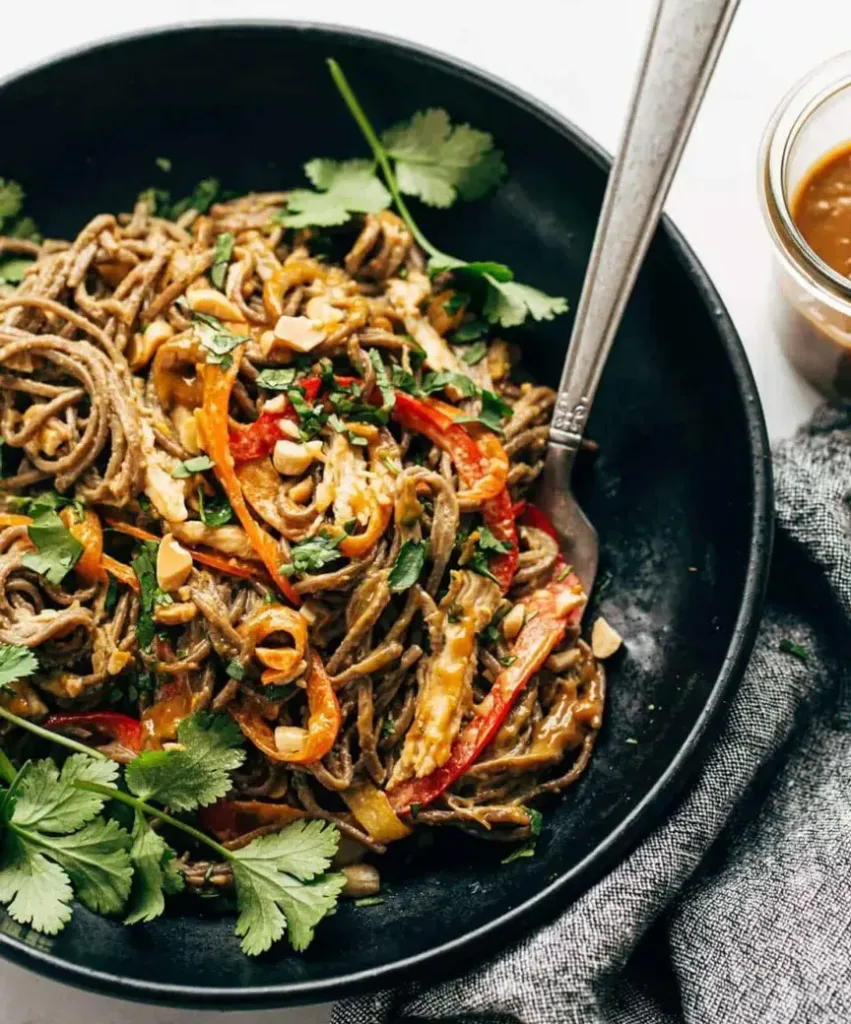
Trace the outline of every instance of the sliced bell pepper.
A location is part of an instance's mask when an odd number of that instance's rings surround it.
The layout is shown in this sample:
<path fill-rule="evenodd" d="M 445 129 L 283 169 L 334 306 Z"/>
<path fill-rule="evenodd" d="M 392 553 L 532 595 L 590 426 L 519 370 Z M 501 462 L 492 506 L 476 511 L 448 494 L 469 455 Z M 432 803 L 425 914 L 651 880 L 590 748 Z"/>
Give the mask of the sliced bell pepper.
<path fill-rule="evenodd" d="M 340 795 L 359 824 L 364 827 L 373 841 L 387 843 L 402 839 L 410 835 L 412 830 L 399 818 L 389 801 L 386 794 L 368 781 L 353 786 L 344 791 Z"/>
<path fill-rule="evenodd" d="M 333 746 L 341 726 L 341 715 L 336 695 L 320 657 L 314 652 L 311 656 L 307 690 L 309 717 L 304 740 L 299 750 L 286 753 L 278 752 L 272 727 L 262 716 L 263 702 L 256 696 L 246 691 L 241 694 L 239 700 L 230 704 L 227 709 L 247 738 L 271 760 L 281 763 L 311 764 L 325 756 Z"/>
<path fill-rule="evenodd" d="M 404 427 L 422 433 L 448 453 L 453 460 L 463 487 L 473 491 L 489 472 L 489 461 L 478 442 L 440 408 L 397 390 L 393 415 Z M 503 478 L 500 487 L 494 496 L 483 502 L 481 512 L 485 524 L 498 539 L 512 545 L 509 553 L 494 555 L 489 561 L 489 569 L 497 580 L 503 593 L 507 592 L 515 573 L 519 555 L 516 525 L 508 492 Z"/>
<path fill-rule="evenodd" d="M 280 429 L 281 420 L 298 421 L 298 415 L 288 399 L 285 406 L 280 412 L 263 411 L 256 421 L 247 426 L 231 429 L 229 437 L 230 451 L 236 464 L 255 460 L 272 454 L 277 442 L 285 438 Z M 311 404 L 315 401 L 321 386 L 321 377 L 312 377 L 299 382 L 293 386 L 302 389 L 306 401 Z"/>
<path fill-rule="evenodd" d="M 569 626 L 578 625 L 587 600 L 577 576 L 571 572 L 566 574 L 563 560 L 558 558 L 549 584 L 518 601 L 526 610 L 525 623 L 512 645 L 511 654 L 514 661 L 500 672 L 487 695 L 477 707 L 474 715 L 455 739 L 448 761 L 424 778 L 407 780 L 392 788 L 387 795 L 392 806 L 400 814 L 411 813 L 411 806 L 424 806 L 432 802 L 465 773 L 495 736 L 513 705 L 532 677 L 538 672 Z M 537 516 L 544 518 L 543 514 L 536 510 Z"/>
<path fill-rule="evenodd" d="M 57 514 L 73 538 L 82 545 L 83 551 L 73 569 L 76 576 L 85 582 L 101 582 L 106 580 L 106 573 L 102 563 L 103 551 L 103 534 L 99 517 L 90 509 L 84 509 L 81 517 L 75 508 L 67 506 Z"/>
<path fill-rule="evenodd" d="M 241 355 L 241 346 L 234 350 L 232 364 L 226 371 L 213 364 L 203 364 L 200 368 L 204 382 L 204 405 L 196 414 L 205 449 L 214 464 L 214 470 L 236 515 L 276 585 L 292 604 L 300 605 L 300 598 L 286 577 L 281 574 L 280 567 L 282 556 L 278 544 L 254 519 L 246 504 L 235 470 L 233 457 L 230 452 L 228 434 L 228 416 L 230 397 L 239 367 Z"/>
<path fill-rule="evenodd" d="M 271 605 L 263 608 L 239 626 L 239 634 L 252 640 L 255 646 L 255 656 L 266 668 L 260 677 L 264 685 L 288 683 L 294 677 L 305 658 L 307 649 L 307 621 L 301 614 L 282 605 Z M 292 639 L 294 646 L 290 648 L 262 647 L 256 645 L 268 636 L 277 632 L 287 633 Z"/>
<path fill-rule="evenodd" d="M 23 525 L 31 525 L 33 521 L 31 517 L 23 515 L 11 513 L 0 513 L 0 529 Z"/>
<path fill-rule="evenodd" d="M 189 672 L 180 672 L 169 678 L 158 689 L 157 700 L 142 713 L 142 724 L 144 741 L 151 749 L 161 749 L 163 741 L 174 741 L 177 736 L 177 728 L 181 721 L 193 712 L 193 694 L 189 680 Z M 165 662 L 173 660 L 173 650 L 169 641 L 157 636 L 154 641 L 154 653 L 159 660 Z"/>
<path fill-rule="evenodd" d="M 221 799 L 211 805 L 199 808 L 196 814 L 199 825 L 206 831 L 211 833 L 222 842 L 227 842 L 270 825 L 282 827 L 307 816 L 306 811 L 284 804 L 253 800 L 231 800 Z"/>
<path fill-rule="evenodd" d="M 141 594 L 141 587 L 138 579 L 132 568 L 118 561 L 107 555 L 103 555 L 101 562 L 103 568 L 119 582 L 127 586 L 137 594 Z"/>
<path fill-rule="evenodd" d="M 103 734 L 133 753 L 138 753 L 142 750 L 143 734 L 142 722 L 117 712 L 68 712 L 49 716 L 43 724 L 49 730 L 61 731 L 67 728 L 84 728 L 93 730 Z"/>
<path fill-rule="evenodd" d="M 193 560 L 201 564 L 239 578 L 268 582 L 268 576 L 264 570 L 240 559 L 210 552 L 203 552 L 191 548 L 187 548 Z M 140 527 L 106 516 L 105 521 L 108 526 L 116 531 L 143 541 L 152 541 L 158 543 L 162 538 Z M 120 582 L 125 582 L 135 590 L 138 588 L 138 581 L 131 569 L 116 562 L 115 567 L 121 566 L 122 571 L 131 573 L 136 582 L 135 586 L 116 571 L 114 572 L 109 563 L 114 563 L 108 556 L 104 556 L 104 564 L 108 571 L 113 573 Z"/>

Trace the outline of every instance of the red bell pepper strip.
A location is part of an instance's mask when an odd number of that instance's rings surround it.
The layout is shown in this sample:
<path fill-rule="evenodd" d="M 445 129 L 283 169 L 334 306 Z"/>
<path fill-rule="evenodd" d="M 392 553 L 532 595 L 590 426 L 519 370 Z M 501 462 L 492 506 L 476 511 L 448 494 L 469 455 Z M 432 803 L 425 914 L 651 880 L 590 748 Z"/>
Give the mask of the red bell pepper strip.
<path fill-rule="evenodd" d="M 528 502 L 524 502 L 524 507 L 518 515 L 522 520 L 523 524 L 539 530 L 545 533 L 558 543 L 560 542 L 554 527 L 545 514 L 536 506 Z M 563 560 L 560 556 L 563 565 Z"/>
<path fill-rule="evenodd" d="M 142 722 L 117 712 L 70 712 L 50 715 L 44 723 L 45 729 L 61 731 L 67 727 L 75 728 L 79 727 L 93 730 L 103 734 L 135 754 L 142 750 L 143 735 Z"/>
<path fill-rule="evenodd" d="M 280 429 L 281 420 L 298 421 L 298 416 L 291 402 L 287 400 L 284 410 L 277 412 L 263 411 L 256 421 L 246 427 L 231 430 L 229 437 L 230 450 L 234 460 L 237 464 L 265 457 L 272 453 L 277 442 L 285 438 Z M 313 403 L 318 395 L 322 383 L 320 377 L 313 377 L 298 382 L 292 386 L 301 388 L 306 402 Z"/>
<path fill-rule="evenodd" d="M 470 490 L 488 473 L 488 461 L 475 439 L 441 410 L 403 392 L 397 391 L 393 414 L 394 419 L 407 428 L 423 434 L 449 454 L 455 464 L 462 486 Z M 517 530 L 510 497 L 504 485 L 496 495 L 482 504 L 481 511 L 484 522 L 496 538 L 512 546 L 508 553 L 491 556 L 489 567 L 504 594 L 509 589 L 515 573 L 519 555 Z"/>
<path fill-rule="evenodd" d="M 406 780 L 388 791 L 387 796 L 395 810 L 401 814 L 411 813 L 412 806 L 421 807 L 431 803 L 468 770 L 495 736 L 515 702 L 529 681 L 540 669 L 555 647 L 562 639 L 568 626 L 576 626 L 580 620 L 587 600 L 577 576 L 568 572 L 560 556 L 555 565 L 550 583 L 518 601 L 526 610 L 525 623 L 512 646 L 511 655 L 515 660 L 497 676 L 490 691 L 477 708 L 475 714 L 456 738 L 447 762 L 424 778 Z M 536 524 L 543 519 L 549 531 L 555 532 L 542 513 L 535 509 Z"/>

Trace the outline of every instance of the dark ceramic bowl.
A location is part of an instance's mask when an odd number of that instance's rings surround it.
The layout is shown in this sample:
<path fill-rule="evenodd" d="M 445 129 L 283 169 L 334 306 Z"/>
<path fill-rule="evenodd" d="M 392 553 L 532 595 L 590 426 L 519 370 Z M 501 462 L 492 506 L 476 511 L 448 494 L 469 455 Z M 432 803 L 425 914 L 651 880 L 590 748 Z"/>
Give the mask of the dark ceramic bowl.
<path fill-rule="evenodd" d="M 588 430 L 602 454 L 580 479 L 580 497 L 602 539 L 602 576 L 589 617 L 601 610 L 626 638 L 626 652 L 612 664 L 604 728 L 591 766 L 580 783 L 549 807 L 535 857 L 502 866 L 503 848 L 439 829 L 432 847 L 391 850 L 381 870 L 389 891 L 385 903 L 364 909 L 342 904 L 305 955 L 293 955 L 283 943 L 260 960 L 241 955 L 231 920 L 189 903 L 151 925 L 129 928 L 76 907 L 71 925 L 50 940 L 0 919 L 0 948 L 6 957 L 62 980 L 126 997 L 185 1005 L 256 1007 L 325 1000 L 361 989 L 456 971 L 562 908 L 614 865 L 657 819 L 698 763 L 701 747 L 743 671 L 755 633 L 771 544 L 770 457 L 757 392 L 737 334 L 703 269 L 673 227 L 666 223 L 655 239 L 606 371 Z M 10 80 L 0 88 L 0 137 L 16 141 L 4 151 L 0 173 L 25 183 L 30 211 L 50 235 L 71 237 L 96 211 L 128 209 L 134 195 L 156 179 L 155 157 L 168 156 L 174 165 L 168 182 L 177 195 L 211 174 L 232 190 L 275 189 L 302 182 L 301 165 L 308 157 L 365 155 L 362 140 L 329 78 L 324 58 L 337 57 L 376 124 L 384 127 L 427 106 L 445 106 L 455 118 L 492 132 L 507 155 L 509 178 L 490 199 L 421 216 L 425 232 L 450 253 L 510 262 L 520 278 L 576 304 L 606 179 L 607 158 L 560 116 L 503 84 L 458 63 L 393 40 L 313 26 L 267 24 L 183 29 L 127 38 L 68 56 Z M 571 324 L 565 316 L 528 331 L 523 340 L 529 366 L 542 382 L 557 382 Z"/>

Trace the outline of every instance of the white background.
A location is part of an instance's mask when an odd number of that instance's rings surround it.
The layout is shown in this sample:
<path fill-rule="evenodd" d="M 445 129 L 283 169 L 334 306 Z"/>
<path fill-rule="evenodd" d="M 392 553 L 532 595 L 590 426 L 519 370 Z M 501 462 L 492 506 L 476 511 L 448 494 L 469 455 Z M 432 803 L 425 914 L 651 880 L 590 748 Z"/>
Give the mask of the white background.
<path fill-rule="evenodd" d="M 311 4 L 264 0 L 148 0 L 144 3 L 43 0 L 19 0 L 4 4 L 0 76 L 86 42 L 148 26 L 199 20 L 273 18 L 337 22 L 403 36 L 459 57 L 503 77 L 555 107 L 610 150 L 615 147 L 653 0 L 440 0 L 413 3 L 406 0 L 312 0 Z M 851 45 L 851 6 L 844 0 L 743 0 L 672 190 L 667 208 L 712 276 L 741 334 L 760 390 L 772 438 L 789 434 L 815 404 L 815 395 L 789 369 L 770 334 L 771 254 L 756 196 L 756 154 L 762 130 L 775 104 L 793 81 L 820 61 Z M 0 1024 L 188 1024 L 209 1018 L 208 1013 L 139 1007 L 61 986 L 0 962 Z M 319 1024 L 327 1020 L 327 1007 L 310 1009 L 233 1014 L 229 1021 L 245 1024 Z M 688 325 L 683 326 L 683 345 L 688 345 Z"/>

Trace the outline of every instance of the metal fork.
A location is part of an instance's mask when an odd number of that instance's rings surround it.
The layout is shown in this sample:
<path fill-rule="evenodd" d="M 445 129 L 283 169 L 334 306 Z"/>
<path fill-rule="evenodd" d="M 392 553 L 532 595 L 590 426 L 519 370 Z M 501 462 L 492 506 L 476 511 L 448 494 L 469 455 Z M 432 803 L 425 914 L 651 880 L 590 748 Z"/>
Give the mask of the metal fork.
<path fill-rule="evenodd" d="M 536 500 L 557 530 L 565 559 L 572 564 L 587 593 L 591 591 L 597 571 L 599 547 L 596 531 L 580 508 L 571 490 L 571 472 L 601 375 L 628 298 L 652 236 L 687 139 L 720 52 L 739 0 L 658 0 L 618 154 L 611 171 L 567 353 L 550 430 L 544 468 Z"/>

